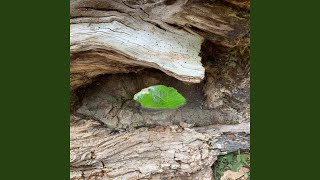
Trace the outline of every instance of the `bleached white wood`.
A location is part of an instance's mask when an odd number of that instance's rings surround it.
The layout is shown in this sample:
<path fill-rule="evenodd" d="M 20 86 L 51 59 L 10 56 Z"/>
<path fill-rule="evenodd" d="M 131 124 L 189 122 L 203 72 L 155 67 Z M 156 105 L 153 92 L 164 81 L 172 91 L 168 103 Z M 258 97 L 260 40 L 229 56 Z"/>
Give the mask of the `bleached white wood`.
<path fill-rule="evenodd" d="M 143 21 L 131 20 L 140 25 L 138 29 L 124 25 L 119 22 L 115 21 L 100 23 L 91 23 L 71 24 L 70 29 L 70 37 L 71 39 L 70 50 L 72 54 L 88 51 L 98 51 L 103 55 L 104 52 L 119 54 L 128 57 L 129 61 L 118 60 L 123 64 L 137 65 L 147 67 L 159 69 L 180 80 L 194 83 L 199 82 L 204 78 L 204 69 L 201 63 L 201 59 L 199 55 L 201 45 L 203 38 L 199 36 L 192 35 L 188 33 L 181 31 L 180 34 L 166 31 L 151 25 Z M 130 20 L 129 16 L 126 20 Z"/>

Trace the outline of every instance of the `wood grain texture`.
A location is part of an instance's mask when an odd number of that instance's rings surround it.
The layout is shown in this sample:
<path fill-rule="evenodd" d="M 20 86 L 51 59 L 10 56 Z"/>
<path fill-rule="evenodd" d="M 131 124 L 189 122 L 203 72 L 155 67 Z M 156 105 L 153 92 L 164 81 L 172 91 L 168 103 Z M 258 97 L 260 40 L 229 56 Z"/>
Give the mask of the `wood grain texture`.
<path fill-rule="evenodd" d="M 200 82 L 200 80 L 204 78 L 204 69 L 201 64 L 199 54 L 202 41 L 202 37 L 191 36 L 186 33 L 178 34 L 174 34 L 163 30 L 142 21 L 134 20 L 133 18 L 127 17 L 126 21 L 141 25 L 141 27 L 137 28 L 130 27 L 115 21 L 100 23 L 91 23 L 71 24 L 70 29 L 71 33 L 70 36 L 72 40 L 71 42 L 70 49 L 72 54 L 88 51 L 99 51 L 99 55 L 103 56 L 107 59 L 112 60 L 113 64 L 126 64 L 159 69 L 174 77 L 183 81 L 194 82 Z"/>
<path fill-rule="evenodd" d="M 249 32 L 249 14 L 244 12 L 239 12 L 229 7 L 217 2 L 207 1 L 193 1 L 183 0 L 171 1 L 159 0 L 155 1 L 105 0 L 71 0 L 70 13 L 70 38 L 71 66 L 70 71 L 71 91 L 76 89 L 91 82 L 92 78 L 102 74 L 134 72 L 141 70 L 143 68 L 153 68 L 158 69 L 182 81 L 193 83 L 198 83 L 204 79 L 204 74 L 205 70 L 201 62 L 201 58 L 199 54 L 201 51 L 201 45 L 204 39 L 208 39 L 223 46 L 230 47 L 234 47 L 239 43 L 239 39 Z"/>
<path fill-rule="evenodd" d="M 239 125 L 220 125 L 192 128 L 187 124 L 181 123 L 180 126 L 164 124 L 146 127 L 143 123 L 132 122 L 133 118 L 115 119 L 115 127 L 124 122 L 126 129 L 113 129 L 106 125 L 111 122 L 109 117 L 105 118 L 105 124 L 101 123 L 98 118 L 94 119 L 71 116 L 70 127 L 70 179 L 200 179 L 212 179 L 212 171 L 210 166 L 214 163 L 218 155 L 224 154 L 241 149 L 250 149 L 249 98 L 249 64 L 249 60 L 241 61 L 236 60 L 229 53 L 243 45 L 247 47 L 247 43 L 243 43 L 250 35 L 250 1 L 246 0 L 70 0 L 70 80 L 71 94 L 91 83 L 100 75 L 136 72 L 151 68 L 160 70 L 170 76 L 187 83 L 204 83 L 203 91 L 207 101 L 203 106 L 207 112 L 224 112 L 218 118 L 224 119 L 241 120 Z M 95 101 L 98 107 L 93 107 L 92 111 L 104 112 L 109 109 Z M 128 88 L 136 87 L 127 83 Z M 241 53 L 249 51 L 244 48 Z M 133 113 L 127 108 L 125 112 Z M 200 81 L 206 79 L 205 83 Z"/>
<path fill-rule="evenodd" d="M 179 126 L 173 126 L 135 129 L 128 132 L 114 132 L 106 128 L 97 121 L 91 120 L 77 119 L 73 118 L 70 125 L 70 164 L 71 168 L 70 179 L 155 179 L 174 178 L 191 179 L 196 174 L 202 171 L 207 171 L 207 168 L 211 166 L 219 155 L 239 149 L 248 149 L 250 142 L 249 136 L 250 132 L 250 128 L 248 123 L 241 124 L 237 126 L 223 125 L 211 126 L 207 128 L 190 129 Z"/>
<path fill-rule="evenodd" d="M 242 8 L 246 10 L 250 10 L 250 0 L 222 0 L 229 3 L 234 6 Z"/>

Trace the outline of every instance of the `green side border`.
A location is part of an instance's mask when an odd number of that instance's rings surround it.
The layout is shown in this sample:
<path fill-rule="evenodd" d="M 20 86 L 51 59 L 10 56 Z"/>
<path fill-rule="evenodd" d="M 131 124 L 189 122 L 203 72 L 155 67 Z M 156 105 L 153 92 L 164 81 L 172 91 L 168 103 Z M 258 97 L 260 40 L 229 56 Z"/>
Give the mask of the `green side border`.
<path fill-rule="evenodd" d="M 320 70 L 319 57 L 320 48 L 319 44 L 320 40 L 319 18 L 320 16 L 319 5 L 310 1 L 253 1 L 251 3 L 251 162 L 251 178 L 254 180 L 272 180 L 315 179 L 319 178 L 318 171 L 318 164 L 320 157 L 316 154 L 320 151 L 318 138 L 319 126 L 319 116 Z"/>
<path fill-rule="evenodd" d="M 1 26 L 1 90 L 0 94 L 1 116 L 1 175 L 5 179 L 69 179 L 69 5 L 70 1 L 4 1 L 2 5 L 1 15 L 2 19 Z M 317 154 L 320 149 L 318 145 L 319 119 L 319 55 L 319 4 L 313 4 L 309 1 L 251 1 L 251 153 L 251 179 L 310 179 L 318 177 L 317 171 L 320 158 Z"/>
<path fill-rule="evenodd" d="M 1 172 L 0 179 L 23 179 L 56 180 L 69 179 L 69 140 L 69 56 L 69 7 L 70 1 L 38 1 L 3 1 L 1 7 L 1 61 L 0 65 L 1 71 L 1 91 L 0 93 L 1 115 L 0 135 L 1 141 L 0 149 L 1 153 Z"/>

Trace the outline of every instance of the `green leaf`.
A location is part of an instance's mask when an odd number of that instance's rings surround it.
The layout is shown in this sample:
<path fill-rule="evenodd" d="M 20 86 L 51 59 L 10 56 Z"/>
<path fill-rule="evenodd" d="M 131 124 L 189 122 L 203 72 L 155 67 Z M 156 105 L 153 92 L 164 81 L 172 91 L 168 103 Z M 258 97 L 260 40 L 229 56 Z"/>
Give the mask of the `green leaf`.
<path fill-rule="evenodd" d="M 225 172 L 221 171 L 216 172 L 221 176 L 225 175 L 224 174 L 224 173 Z"/>
<path fill-rule="evenodd" d="M 227 161 L 229 163 L 231 163 L 233 159 L 233 156 L 235 156 L 231 153 L 226 155 Z"/>
<path fill-rule="evenodd" d="M 232 170 L 234 169 L 234 166 L 231 164 L 226 165 Z"/>
<path fill-rule="evenodd" d="M 239 167 L 240 169 L 241 163 L 242 162 L 239 162 L 235 163 L 231 169 L 231 170 L 235 172 L 238 171 Z"/>
<path fill-rule="evenodd" d="M 236 160 L 237 158 L 237 162 L 241 162 L 241 154 L 238 154 Z"/>
<path fill-rule="evenodd" d="M 156 109 L 174 109 L 179 107 L 185 104 L 186 100 L 180 93 L 178 93 L 176 89 L 162 85 L 154 85 L 156 86 L 151 86 L 147 88 L 141 90 L 141 91 L 134 95 L 134 100 L 138 101 L 143 107 L 151 108 Z"/>
<path fill-rule="evenodd" d="M 241 158 L 243 165 L 248 166 L 246 167 L 250 167 L 250 164 L 248 164 L 247 159 L 249 158 L 244 155 L 242 155 Z"/>

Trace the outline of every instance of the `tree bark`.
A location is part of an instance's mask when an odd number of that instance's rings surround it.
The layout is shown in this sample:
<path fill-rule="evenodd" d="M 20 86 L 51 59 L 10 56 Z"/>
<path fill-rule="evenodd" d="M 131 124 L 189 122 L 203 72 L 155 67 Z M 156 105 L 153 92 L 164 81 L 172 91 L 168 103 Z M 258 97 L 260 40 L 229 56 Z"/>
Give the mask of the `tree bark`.
<path fill-rule="evenodd" d="M 197 175 L 197 178 L 202 179 L 198 174 L 202 171 L 206 171 L 214 162 L 218 155 L 224 154 L 241 149 L 249 149 L 250 140 L 249 135 L 249 123 L 244 123 L 236 125 L 218 125 L 199 128 L 190 128 L 178 126 L 165 126 L 153 128 L 144 128 L 136 129 L 126 132 L 115 132 L 106 128 L 99 121 L 78 119 L 71 121 L 70 128 L 70 147 L 70 164 L 71 168 L 70 179 L 158 179 L 171 178 L 194 179 Z M 202 172 L 204 177 L 209 174 Z"/>
<path fill-rule="evenodd" d="M 212 179 L 211 167 L 219 155 L 241 149 L 250 150 L 250 64 L 249 60 L 250 16 L 250 0 L 70 0 L 70 81 L 72 114 L 70 119 L 70 179 Z M 191 95 L 186 96 L 190 103 L 179 111 L 185 113 L 182 120 L 177 118 L 176 112 L 158 113 L 142 112 L 131 104 L 132 94 L 142 87 L 165 82 L 179 84 L 180 90 Z M 100 77 L 106 74 L 110 75 L 103 82 Z M 148 70 L 159 69 L 163 74 Z"/>
<path fill-rule="evenodd" d="M 100 74 L 138 71 L 142 68 L 156 68 L 182 81 L 193 83 L 198 83 L 204 79 L 204 74 L 205 70 L 201 63 L 201 58 L 199 55 L 204 38 L 223 46 L 234 47 L 238 44 L 240 39 L 249 32 L 249 14 L 245 12 L 235 10 L 219 2 L 210 1 L 166 0 L 144 1 L 116 0 L 71 0 L 70 38 L 71 64 L 70 71 L 71 91 L 83 85 L 90 83 L 93 78 Z"/>

